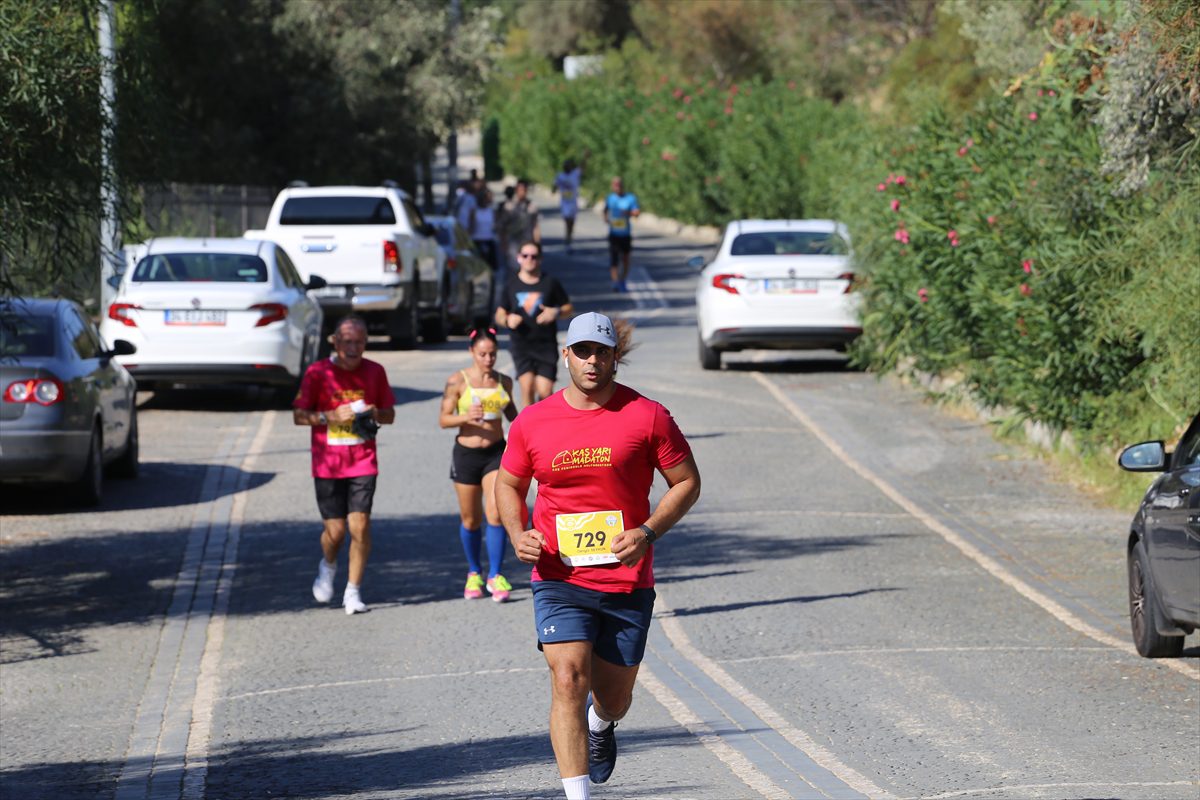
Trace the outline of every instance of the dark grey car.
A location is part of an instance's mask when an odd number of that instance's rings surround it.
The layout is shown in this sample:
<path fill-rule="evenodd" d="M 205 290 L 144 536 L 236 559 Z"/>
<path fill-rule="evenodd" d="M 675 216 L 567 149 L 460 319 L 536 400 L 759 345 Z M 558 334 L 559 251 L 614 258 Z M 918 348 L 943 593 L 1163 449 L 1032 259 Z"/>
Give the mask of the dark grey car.
<path fill-rule="evenodd" d="M 1121 467 L 1132 472 L 1163 472 L 1148 489 L 1132 522 L 1128 545 L 1129 596 L 1133 639 L 1139 654 L 1148 657 L 1176 657 L 1183 651 L 1184 636 L 1200 627 L 1200 415 L 1196 415 L 1173 453 L 1167 453 L 1162 441 L 1146 442 L 1127 447 L 1118 459 Z"/>
<path fill-rule="evenodd" d="M 483 257 L 464 229 L 453 216 L 427 216 L 426 221 L 432 225 L 439 245 L 445 251 L 447 272 L 450 277 L 449 300 L 446 306 L 451 332 L 464 333 L 468 329 L 488 324 L 495 310 L 493 299 L 495 277 L 493 268 Z"/>
<path fill-rule="evenodd" d="M 91 506 L 101 501 L 105 466 L 116 477 L 136 478 L 138 470 L 138 442 L 135 380 L 112 356 L 135 353 L 133 344 L 121 339 L 108 348 L 92 322 L 77 304 L 64 300 L 12 298 L 0 300 L 0 483 L 68 483 L 74 500 Z"/>

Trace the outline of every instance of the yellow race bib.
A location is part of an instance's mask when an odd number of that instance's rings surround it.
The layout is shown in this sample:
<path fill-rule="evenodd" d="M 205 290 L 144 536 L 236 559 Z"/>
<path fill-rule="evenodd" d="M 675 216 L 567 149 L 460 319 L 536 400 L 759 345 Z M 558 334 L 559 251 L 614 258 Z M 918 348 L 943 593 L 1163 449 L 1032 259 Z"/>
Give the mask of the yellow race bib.
<path fill-rule="evenodd" d="M 615 231 L 624 231 L 628 226 L 628 222 L 626 218 L 622 217 L 611 217 L 610 227 Z"/>
<path fill-rule="evenodd" d="M 566 565 L 574 567 L 616 563 L 620 560 L 611 552 L 612 543 L 616 536 L 624 531 L 623 514 L 618 510 L 556 515 L 556 531 L 560 558 Z"/>

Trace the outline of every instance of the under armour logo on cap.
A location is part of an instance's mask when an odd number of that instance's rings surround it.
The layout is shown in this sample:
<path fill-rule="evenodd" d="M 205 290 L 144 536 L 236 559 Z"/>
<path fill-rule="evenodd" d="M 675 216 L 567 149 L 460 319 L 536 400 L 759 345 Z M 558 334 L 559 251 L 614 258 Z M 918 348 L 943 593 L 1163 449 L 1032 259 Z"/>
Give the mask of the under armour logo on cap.
<path fill-rule="evenodd" d="M 613 321 L 607 316 L 594 312 L 589 312 L 575 317 L 570 323 L 567 335 L 566 346 L 571 346 L 580 342 L 594 342 L 612 347 L 616 346 Z"/>

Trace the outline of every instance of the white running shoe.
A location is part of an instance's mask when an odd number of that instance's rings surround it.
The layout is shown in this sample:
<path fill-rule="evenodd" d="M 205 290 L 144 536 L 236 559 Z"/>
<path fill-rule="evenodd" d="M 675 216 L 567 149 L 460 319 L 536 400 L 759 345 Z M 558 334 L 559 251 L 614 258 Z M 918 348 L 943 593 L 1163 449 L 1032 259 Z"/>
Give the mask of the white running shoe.
<path fill-rule="evenodd" d="M 319 563 L 318 574 L 312 585 L 312 592 L 315 600 L 320 603 L 327 603 L 331 600 L 334 590 L 333 583 L 336 570 L 336 564 L 330 565 L 322 558 Z"/>
<path fill-rule="evenodd" d="M 367 612 L 369 609 L 362 600 L 358 589 L 348 585 L 344 593 L 343 604 L 346 614 L 350 615 Z"/>

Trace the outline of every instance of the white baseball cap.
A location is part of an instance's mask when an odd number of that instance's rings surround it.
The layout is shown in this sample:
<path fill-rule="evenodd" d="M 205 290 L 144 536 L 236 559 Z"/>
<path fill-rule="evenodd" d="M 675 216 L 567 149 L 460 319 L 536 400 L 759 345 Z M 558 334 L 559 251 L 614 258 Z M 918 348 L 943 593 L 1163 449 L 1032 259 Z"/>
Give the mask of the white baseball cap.
<path fill-rule="evenodd" d="M 567 333 L 566 346 L 569 347 L 580 342 L 593 342 L 613 347 L 617 344 L 615 328 L 612 321 L 608 316 L 595 312 L 588 312 L 572 318 Z"/>

